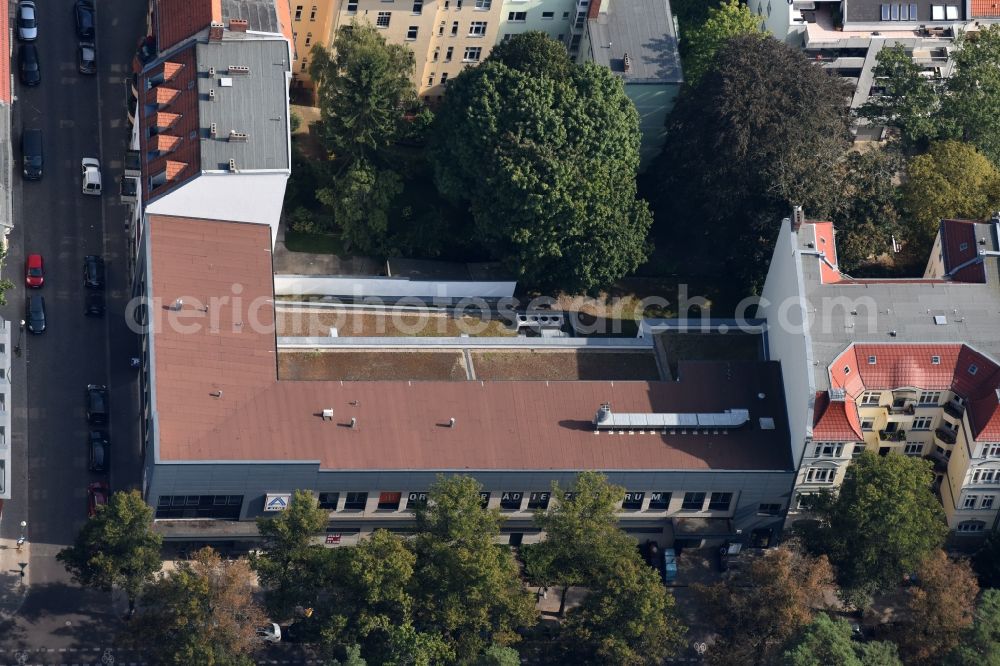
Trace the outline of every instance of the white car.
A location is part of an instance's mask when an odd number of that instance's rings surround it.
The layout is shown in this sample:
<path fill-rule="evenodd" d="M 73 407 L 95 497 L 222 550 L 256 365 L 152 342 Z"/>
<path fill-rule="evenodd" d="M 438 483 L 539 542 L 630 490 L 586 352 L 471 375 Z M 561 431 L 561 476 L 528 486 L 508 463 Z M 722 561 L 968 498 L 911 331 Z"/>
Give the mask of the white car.
<path fill-rule="evenodd" d="M 37 39 L 37 21 L 35 1 L 29 0 L 22 0 L 18 4 L 17 17 L 18 38 L 22 41 L 33 41 Z"/>
<path fill-rule="evenodd" d="M 83 158 L 81 162 L 82 168 L 82 193 L 88 195 L 101 195 L 102 191 L 102 184 L 100 168 L 100 162 L 95 158 Z"/>
<path fill-rule="evenodd" d="M 279 625 L 275 623 L 271 623 L 270 625 L 256 629 L 256 634 L 259 640 L 270 643 L 277 643 L 281 641 L 281 629 Z"/>

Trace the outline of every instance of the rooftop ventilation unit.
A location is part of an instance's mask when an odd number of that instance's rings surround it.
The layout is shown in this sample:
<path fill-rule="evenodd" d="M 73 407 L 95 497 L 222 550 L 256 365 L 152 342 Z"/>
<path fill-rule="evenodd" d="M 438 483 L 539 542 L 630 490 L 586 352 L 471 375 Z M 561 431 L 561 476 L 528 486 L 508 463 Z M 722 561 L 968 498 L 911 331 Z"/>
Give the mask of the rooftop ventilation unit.
<path fill-rule="evenodd" d="M 609 403 L 604 403 L 599 408 L 593 420 L 593 424 L 596 430 L 641 430 L 675 428 L 708 429 L 731 429 L 738 428 L 749 422 L 749 409 L 729 409 L 719 413 L 613 413 Z"/>
<path fill-rule="evenodd" d="M 232 78 L 226 77 L 219 77 L 219 83 L 220 87 L 233 87 L 233 82 Z"/>
<path fill-rule="evenodd" d="M 631 59 L 628 53 L 626 52 L 623 57 L 623 69 L 625 72 L 629 72 L 631 68 Z"/>
<path fill-rule="evenodd" d="M 246 143 L 248 140 L 248 133 L 231 130 L 228 139 L 231 142 L 239 142 Z"/>
<path fill-rule="evenodd" d="M 540 329 L 562 329 L 565 323 L 564 313 L 545 310 L 540 311 L 530 311 L 523 313 L 518 313 L 516 316 L 518 328 L 526 327 Z"/>
<path fill-rule="evenodd" d="M 231 75 L 245 75 L 250 73 L 250 67 L 243 65 L 228 65 L 228 73 Z"/>
<path fill-rule="evenodd" d="M 209 77 L 214 77 L 216 74 L 216 69 L 214 66 L 210 66 L 208 71 L 209 75 Z"/>
<path fill-rule="evenodd" d="M 217 123 L 214 123 L 214 122 L 210 124 L 210 129 L 209 131 L 210 137 L 214 138 L 217 137 Z"/>
<path fill-rule="evenodd" d="M 236 163 L 235 159 L 230 159 L 228 163 L 228 168 L 230 172 L 236 172 Z"/>
<path fill-rule="evenodd" d="M 216 99 L 216 93 L 214 88 L 210 88 L 208 92 L 208 100 L 214 102 Z"/>
<path fill-rule="evenodd" d="M 322 416 L 323 420 L 328 421 L 333 420 L 334 416 L 334 410 L 331 408 L 327 408 L 322 410 Z"/>
<path fill-rule="evenodd" d="M 935 315 L 933 318 L 935 325 L 946 325 L 947 321 L 946 316 L 942 315 Z"/>

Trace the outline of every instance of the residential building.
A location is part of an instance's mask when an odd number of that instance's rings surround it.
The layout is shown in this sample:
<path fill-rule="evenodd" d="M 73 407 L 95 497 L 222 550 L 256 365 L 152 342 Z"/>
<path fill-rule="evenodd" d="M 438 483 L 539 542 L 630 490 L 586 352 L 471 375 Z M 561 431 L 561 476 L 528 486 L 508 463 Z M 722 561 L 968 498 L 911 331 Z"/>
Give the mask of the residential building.
<path fill-rule="evenodd" d="M 982 12 L 978 2 L 947 0 L 904 3 L 873 0 L 828 0 L 781 2 L 774 0 L 753 0 L 748 6 L 761 17 L 761 26 L 777 38 L 802 49 L 810 59 L 850 81 L 854 88 L 850 103 L 851 109 L 858 109 L 874 94 L 878 94 L 881 83 L 873 77 L 878 55 L 883 48 L 901 45 L 917 64 L 921 65 L 925 76 L 932 81 L 941 81 L 950 76 L 953 69 L 951 57 L 955 37 L 965 31 L 978 29 L 977 15 Z M 862 125 L 858 130 L 858 138 L 880 138 L 884 128 Z"/>
<path fill-rule="evenodd" d="M 777 537 L 793 480 L 780 367 L 773 361 L 680 363 L 673 381 L 343 381 L 280 375 L 282 347 L 276 347 L 270 235 L 265 225 L 151 214 L 144 227 L 136 290 L 148 299 L 137 318 L 149 326 L 142 337 L 143 495 L 156 510 L 157 529 L 171 540 L 236 540 L 256 537 L 254 519 L 284 506 L 295 489 L 311 490 L 330 513 L 330 544 L 348 544 L 379 526 L 403 532 L 414 529 L 413 509 L 440 474 L 469 474 L 483 484 L 483 504 L 505 512 L 504 540 L 515 544 L 540 538 L 531 512 L 549 505 L 552 481 L 569 487 L 580 470 L 599 470 L 626 489 L 621 508 L 622 527 L 640 539 L 655 539 L 665 544 L 734 541 L 769 545 Z M 371 365 L 379 364 L 377 349 L 368 358 Z M 565 345 L 557 339 L 537 344 Z"/>
<path fill-rule="evenodd" d="M 498 43 L 525 32 L 536 31 L 544 32 L 553 39 L 568 44 L 572 35 L 578 11 L 582 12 L 585 18 L 587 0 L 505 0 L 502 4 L 500 16 L 501 20 L 498 36 Z M 581 29 L 583 23 L 581 18 Z"/>
<path fill-rule="evenodd" d="M 626 92 L 639 113 L 641 136 L 640 155 L 640 170 L 644 170 L 661 151 L 666 133 L 666 117 L 672 109 L 683 81 L 675 21 L 671 13 L 668 0 L 590 0 L 587 19 L 579 46 L 578 60 L 591 61 L 609 68 L 623 80 Z"/>
<path fill-rule="evenodd" d="M 294 52 L 292 72 L 293 87 L 307 87 L 311 85 L 308 69 L 311 51 L 316 45 L 328 46 L 333 40 L 333 26 L 336 14 L 335 9 L 339 4 L 328 0 L 316 0 L 304 3 L 291 0 L 291 18 Z"/>
<path fill-rule="evenodd" d="M 128 226 L 133 241 L 129 273 L 142 252 L 143 225 L 151 214 L 196 215 L 204 218 L 248 222 L 267 226 L 274 242 L 291 162 L 290 151 L 288 96 L 291 60 L 289 20 L 279 10 L 288 8 L 284 0 L 204 0 L 180 3 L 193 11 L 181 12 L 176 0 L 152 0 L 150 32 L 136 57 L 129 117 L 133 132 L 122 184 L 122 197 L 131 204 Z"/>
<path fill-rule="evenodd" d="M 924 277 L 917 279 L 855 279 L 838 270 L 834 227 L 828 222 L 805 222 L 800 208 L 782 226 L 762 296 L 761 312 L 767 320 L 770 357 L 781 361 L 797 476 L 794 499 L 787 514 L 790 522 L 809 516 L 802 509 L 801 497 L 839 485 L 852 458 L 864 450 L 924 457 L 934 463 L 938 491 L 953 534 L 958 538 L 995 529 L 998 516 L 997 495 L 1000 491 L 1000 339 L 999 219 L 983 222 L 943 220 Z"/>

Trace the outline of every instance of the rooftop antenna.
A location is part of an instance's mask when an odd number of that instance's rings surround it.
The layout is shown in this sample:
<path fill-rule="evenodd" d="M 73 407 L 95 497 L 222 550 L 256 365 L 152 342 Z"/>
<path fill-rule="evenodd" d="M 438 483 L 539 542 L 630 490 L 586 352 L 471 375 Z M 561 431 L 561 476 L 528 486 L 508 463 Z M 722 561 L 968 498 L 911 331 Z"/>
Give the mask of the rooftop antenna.
<path fill-rule="evenodd" d="M 448 423 L 448 427 L 453 428 L 454 428 L 456 424 L 456 420 L 454 417 L 450 418 Z"/>
<path fill-rule="evenodd" d="M 217 398 L 221 398 L 223 394 L 222 390 L 217 390 L 210 393 L 211 396 Z"/>

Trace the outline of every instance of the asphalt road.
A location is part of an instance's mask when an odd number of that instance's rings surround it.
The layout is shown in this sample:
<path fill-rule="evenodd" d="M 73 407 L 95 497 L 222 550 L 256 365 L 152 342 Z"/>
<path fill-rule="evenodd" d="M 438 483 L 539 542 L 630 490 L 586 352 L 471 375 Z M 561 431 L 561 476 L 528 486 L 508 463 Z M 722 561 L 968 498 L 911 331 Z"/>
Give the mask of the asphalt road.
<path fill-rule="evenodd" d="M 97 0 L 98 76 L 87 76 L 77 73 L 75 27 L 72 2 L 38 2 L 41 86 L 28 89 L 16 82 L 13 127 L 15 168 L 13 187 L 15 225 L 4 275 L 16 283 L 0 313 L 12 323 L 14 343 L 22 348 L 14 367 L 14 498 L 5 504 L 0 536 L 16 539 L 21 519 L 28 522 L 27 535 L 31 545 L 28 594 L 16 620 L 0 626 L 0 664 L 15 650 L 31 650 L 30 664 L 75 661 L 59 650 L 101 649 L 112 644 L 117 622 L 110 595 L 85 591 L 73 584 L 53 556 L 70 542 L 86 519 L 86 485 L 102 477 L 88 472 L 84 391 L 89 382 L 110 386 L 112 462 L 109 475 L 112 491 L 139 486 L 136 377 L 127 360 L 136 353 L 137 338 L 126 328 L 123 314 L 127 297 L 125 207 L 119 200 L 117 184 L 128 139 L 123 88 L 137 41 L 145 29 L 146 2 L 140 0 Z M 36 335 L 16 331 L 24 308 L 23 261 L 28 253 L 42 253 L 45 263 L 46 332 Z M 107 261 L 107 316 L 102 319 L 84 317 L 83 256 L 100 253 Z M 20 179 L 20 131 L 27 127 L 43 129 L 45 171 L 41 181 L 30 182 Z M 101 159 L 105 194 L 101 197 L 84 196 L 81 191 L 80 159 L 86 156 Z M 17 64 L 15 42 L 13 72 Z"/>

